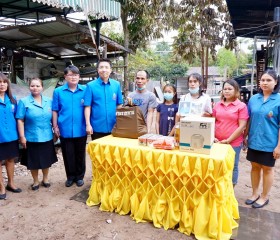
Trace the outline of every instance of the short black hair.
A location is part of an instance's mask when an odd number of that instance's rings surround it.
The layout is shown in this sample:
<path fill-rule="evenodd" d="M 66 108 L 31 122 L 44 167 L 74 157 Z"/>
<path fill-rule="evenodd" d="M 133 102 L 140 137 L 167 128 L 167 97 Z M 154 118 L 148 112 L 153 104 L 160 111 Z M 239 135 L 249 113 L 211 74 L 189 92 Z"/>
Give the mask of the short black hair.
<path fill-rule="evenodd" d="M 142 71 L 146 73 L 146 78 L 149 79 L 150 79 L 150 75 L 148 71 L 146 70 L 139 70 L 136 72 L 136 76 L 138 72 Z"/>
<path fill-rule="evenodd" d="M 102 58 L 98 60 L 100 61 L 97 62 L 97 68 L 98 68 L 100 63 L 102 62 L 106 62 L 109 63 L 109 64 L 112 69 L 112 63 L 110 59 L 106 58 Z"/>
<path fill-rule="evenodd" d="M 64 69 L 64 75 L 67 75 L 69 71 L 70 71 L 75 74 L 80 74 L 80 72 L 78 68 L 79 67 L 77 67 L 73 65 L 70 65 Z"/>

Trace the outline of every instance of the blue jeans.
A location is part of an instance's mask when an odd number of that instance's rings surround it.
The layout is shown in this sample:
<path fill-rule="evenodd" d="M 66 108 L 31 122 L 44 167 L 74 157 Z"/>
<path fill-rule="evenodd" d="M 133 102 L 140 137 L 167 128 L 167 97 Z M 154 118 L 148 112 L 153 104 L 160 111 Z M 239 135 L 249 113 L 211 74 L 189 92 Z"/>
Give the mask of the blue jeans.
<path fill-rule="evenodd" d="M 232 182 L 233 184 L 237 184 L 238 176 L 238 167 L 240 155 L 240 150 L 241 152 L 242 145 L 238 147 L 233 147 L 233 148 L 235 152 L 235 157 L 234 166 L 232 178 Z"/>

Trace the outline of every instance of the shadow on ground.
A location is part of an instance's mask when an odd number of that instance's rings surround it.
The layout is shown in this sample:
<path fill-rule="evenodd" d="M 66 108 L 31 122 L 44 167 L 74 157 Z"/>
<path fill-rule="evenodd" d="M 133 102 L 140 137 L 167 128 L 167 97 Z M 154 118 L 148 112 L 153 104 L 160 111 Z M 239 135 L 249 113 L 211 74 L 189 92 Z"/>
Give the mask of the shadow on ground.
<path fill-rule="evenodd" d="M 87 187 L 80 192 L 71 197 L 70 200 L 74 200 L 78 202 L 86 203 L 86 199 L 87 200 L 89 195 L 88 194 L 90 187 Z"/>

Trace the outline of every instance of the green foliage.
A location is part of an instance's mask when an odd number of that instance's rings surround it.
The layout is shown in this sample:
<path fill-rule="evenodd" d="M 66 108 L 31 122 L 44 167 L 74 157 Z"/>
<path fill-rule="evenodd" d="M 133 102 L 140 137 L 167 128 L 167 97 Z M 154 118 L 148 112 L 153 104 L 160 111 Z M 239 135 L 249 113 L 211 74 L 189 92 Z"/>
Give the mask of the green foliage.
<path fill-rule="evenodd" d="M 156 51 L 170 51 L 171 49 L 171 48 L 167 42 L 163 41 L 161 42 L 159 42 L 156 46 Z"/>
<path fill-rule="evenodd" d="M 181 77 L 186 75 L 188 68 L 187 64 L 182 62 L 174 62 L 171 57 L 171 54 L 161 54 L 154 51 L 150 49 L 144 50 L 139 48 L 135 54 L 129 56 L 129 78 L 132 82 L 134 79 L 135 73 L 139 70 L 143 69 L 149 72 L 152 80 L 167 80 L 171 81 L 177 77 Z M 161 44 L 156 50 L 160 48 Z"/>
<path fill-rule="evenodd" d="M 220 74 L 223 75 L 226 70 L 227 74 L 227 77 L 229 77 L 233 76 L 234 71 L 237 69 L 238 65 L 236 55 L 232 52 L 234 51 L 227 50 L 226 48 L 222 48 L 218 51 L 217 58 L 217 65 L 219 66 Z"/>
<path fill-rule="evenodd" d="M 205 60 L 205 52 L 209 50 L 211 56 L 215 61 L 216 53 L 216 46 L 220 45 L 220 46 L 224 45 L 228 48 L 231 49 L 235 47 L 236 43 L 232 37 L 232 28 L 228 11 L 224 0 L 181 0 L 178 4 L 177 10 L 173 20 L 173 25 L 178 28 L 179 33 L 173 44 L 175 56 L 178 59 L 182 58 L 191 64 L 198 56 L 203 64 Z"/>
<path fill-rule="evenodd" d="M 112 39 L 112 40 L 117 42 L 122 45 L 124 44 L 124 36 L 122 31 L 120 31 L 121 27 L 121 24 L 118 22 L 112 21 L 114 22 L 108 22 L 102 23 L 101 28 L 101 34 L 102 34 Z"/>

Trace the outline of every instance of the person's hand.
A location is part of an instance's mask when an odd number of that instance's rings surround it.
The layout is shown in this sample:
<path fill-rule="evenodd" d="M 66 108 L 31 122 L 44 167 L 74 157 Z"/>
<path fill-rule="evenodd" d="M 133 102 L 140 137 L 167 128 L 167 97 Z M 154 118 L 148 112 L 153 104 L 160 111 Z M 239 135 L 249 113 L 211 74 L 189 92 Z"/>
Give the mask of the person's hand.
<path fill-rule="evenodd" d="M 20 137 L 19 141 L 20 139 L 20 143 L 25 150 L 26 146 L 26 139 L 23 135 L 23 137 Z"/>
<path fill-rule="evenodd" d="M 202 117 L 212 117 L 212 114 L 208 113 L 209 112 L 204 112 L 202 115 Z"/>
<path fill-rule="evenodd" d="M 60 136 L 60 131 L 58 126 L 54 127 L 53 131 L 54 129 L 54 132 L 55 135 L 58 139 Z"/>
<path fill-rule="evenodd" d="M 53 138 L 53 142 L 56 143 L 58 139 L 58 138 L 54 133 Z"/>
<path fill-rule="evenodd" d="M 214 138 L 214 143 L 219 143 L 219 140 L 216 138 Z"/>
<path fill-rule="evenodd" d="M 274 159 L 279 159 L 280 157 L 280 146 L 278 146 L 274 149 L 273 154 Z"/>
<path fill-rule="evenodd" d="M 224 139 L 220 141 L 220 143 L 225 144 L 229 144 L 229 143 L 228 139 Z"/>
<path fill-rule="evenodd" d="M 86 125 L 86 131 L 87 135 L 89 135 L 93 134 L 93 129 L 91 125 L 89 124 L 90 125 Z"/>
<path fill-rule="evenodd" d="M 248 147 L 248 139 L 246 138 L 244 138 L 243 143 L 243 147 L 246 148 Z"/>

